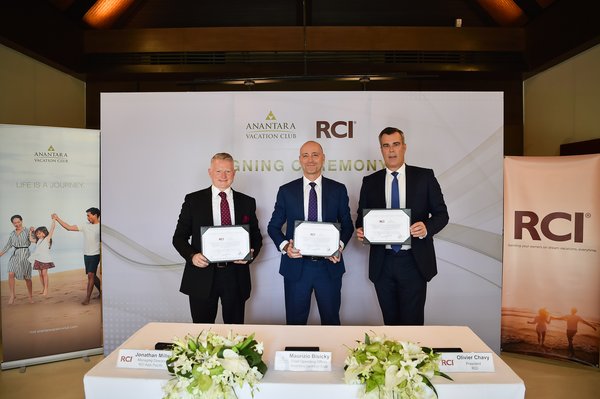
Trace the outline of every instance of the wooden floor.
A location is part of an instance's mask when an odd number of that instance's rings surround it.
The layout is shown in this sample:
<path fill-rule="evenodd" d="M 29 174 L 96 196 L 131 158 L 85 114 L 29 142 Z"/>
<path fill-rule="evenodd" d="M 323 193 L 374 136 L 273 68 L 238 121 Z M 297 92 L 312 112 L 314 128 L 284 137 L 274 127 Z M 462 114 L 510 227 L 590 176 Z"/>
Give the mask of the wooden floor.
<path fill-rule="evenodd" d="M 526 391 L 526 399 L 552 399 L 556 398 L 579 399 L 596 399 L 600 397 L 600 373 L 598 369 L 567 363 L 505 353 L 500 357 L 525 381 Z M 98 355 L 85 359 L 78 359 L 62 361 L 48 364 L 31 366 L 24 369 L 5 370 L 0 372 L 0 398 L 5 399 L 54 398 L 67 399 L 84 399 L 83 382 L 83 375 L 101 360 L 104 356 Z"/>

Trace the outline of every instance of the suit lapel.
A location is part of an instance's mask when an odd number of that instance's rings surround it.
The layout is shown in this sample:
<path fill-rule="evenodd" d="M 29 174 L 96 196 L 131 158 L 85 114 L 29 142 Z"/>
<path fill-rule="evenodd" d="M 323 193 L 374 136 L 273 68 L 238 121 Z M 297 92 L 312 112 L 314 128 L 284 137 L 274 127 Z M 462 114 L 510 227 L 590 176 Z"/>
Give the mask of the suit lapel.
<path fill-rule="evenodd" d="M 300 213 L 302 216 L 302 220 L 306 220 L 306 216 L 304 213 L 304 195 L 303 178 L 299 178 L 301 179 L 298 179 L 293 191 L 295 205 L 296 205 L 297 209 L 300 209 Z"/>
<path fill-rule="evenodd" d="M 410 209 L 414 201 L 413 196 L 415 194 L 415 190 L 410 188 L 412 188 L 412 186 L 411 185 L 414 177 L 412 168 L 410 166 L 406 165 L 405 170 L 406 175 L 405 178 L 405 191 L 406 199 L 405 206 Z"/>
<path fill-rule="evenodd" d="M 203 194 L 204 196 L 201 200 L 201 207 L 202 213 L 201 213 L 203 221 L 202 225 L 211 226 L 214 224 L 213 214 L 212 201 L 212 190 L 210 186 L 208 189 L 205 189 Z"/>
<path fill-rule="evenodd" d="M 240 204 L 238 193 L 236 192 L 232 189 L 232 193 L 234 206 L 234 220 L 232 220 L 232 225 L 235 225 L 242 222 L 243 214 Z"/>
<path fill-rule="evenodd" d="M 385 196 L 386 186 L 386 176 L 387 172 L 385 168 L 379 172 L 381 173 L 377 176 L 377 180 L 375 186 L 379 189 L 375 189 L 373 194 L 375 198 L 374 204 L 380 204 L 374 208 L 386 208 L 386 200 Z"/>
<path fill-rule="evenodd" d="M 321 198 L 320 197 L 322 213 L 321 218 L 322 221 L 327 221 L 332 219 L 329 219 L 329 210 L 328 206 L 330 201 L 326 201 L 325 198 L 328 198 L 329 191 L 331 187 L 330 188 L 329 181 L 324 177 L 322 177 Z"/>

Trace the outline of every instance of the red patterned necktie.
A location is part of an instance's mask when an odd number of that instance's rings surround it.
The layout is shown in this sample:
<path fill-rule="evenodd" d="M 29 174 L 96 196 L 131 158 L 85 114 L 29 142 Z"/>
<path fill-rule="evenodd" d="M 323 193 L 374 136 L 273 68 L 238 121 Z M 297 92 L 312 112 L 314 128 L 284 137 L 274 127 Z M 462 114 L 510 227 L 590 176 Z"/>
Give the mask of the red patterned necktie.
<path fill-rule="evenodd" d="M 227 199 L 227 194 L 224 192 L 220 192 L 219 195 L 221 198 L 220 208 L 221 218 L 221 225 L 224 226 L 228 225 L 232 225 L 229 205 Z"/>

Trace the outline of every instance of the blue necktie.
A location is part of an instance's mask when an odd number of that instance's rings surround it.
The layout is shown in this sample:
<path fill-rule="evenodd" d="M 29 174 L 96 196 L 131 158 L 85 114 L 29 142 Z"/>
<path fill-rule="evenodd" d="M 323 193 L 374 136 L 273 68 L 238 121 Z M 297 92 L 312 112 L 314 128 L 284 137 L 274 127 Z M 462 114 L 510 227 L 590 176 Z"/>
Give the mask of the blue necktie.
<path fill-rule="evenodd" d="M 309 194 L 308 211 L 308 216 L 307 220 L 310 221 L 316 221 L 318 220 L 317 213 L 318 215 L 317 196 L 315 188 L 316 184 L 317 183 L 311 182 L 309 184 L 311 187 Z"/>
<path fill-rule="evenodd" d="M 392 172 L 392 176 L 393 175 L 391 195 L 391 209 L 400 209 L 400 205 L 399 186 L 397 177 L 398 173 L 397 171 Z M 390 247 L 396 252 L 400 251 L 401 245 L 399 244 L 395 244 Z"/>

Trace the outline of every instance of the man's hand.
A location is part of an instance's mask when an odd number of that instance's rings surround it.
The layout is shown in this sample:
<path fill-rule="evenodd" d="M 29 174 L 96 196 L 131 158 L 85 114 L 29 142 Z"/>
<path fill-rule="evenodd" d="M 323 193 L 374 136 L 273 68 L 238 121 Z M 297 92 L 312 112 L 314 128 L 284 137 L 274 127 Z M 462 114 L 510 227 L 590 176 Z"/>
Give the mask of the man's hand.
<path fill-rule="evenodd" d="M 208 267 L 209 263 L 206 257 L 201 253 L 196 253 L 192 258 L 192 262 L 194 266 L 202 268 Z"/>
<path fill-rule="evenodd" d="M 425 225 L 423 222 L 419 221 L 410 226 L 410 232 L 413 237 L 422 239 L 426 237 L 427 235 L 427 230 Z"/>
<path fill-rule="evenodd" d="M 338 250 L 340 255 L 336 256 L 327 257 L 327 259 L 333 263 L 337 263 L 340 262 L 342 255 L 342 251 L 343 249 L 341 245 L 340 246 Z"/>
<path fill-rule="evenodd" d="M 288 244 L 284 247 L 285 252 L 287 253 L 288 257 L 293 258 L 300 258 L 303 256 L 302 255 L 298 249 L 294 248 L 293 244 L 293 240 L 290 240 Z"/>
<path fill-rule="evenodd" d="M 365 241 L 364 240 L 364 229 L 361 227 L 357 228 L 356 227 L 356 231 L 357 239 L 361 242 Z"/>
<path fill-rule="evenodd" d="M 233 263 L 238 264 L 244 265 L 249 263 L 247 262 L 249 261 L 243 260 L 235 260 L 237 261 L 233 261 Z M 253 253 L 254 251 L 252 248 L 251 250 L 251 257 L 253 257 Z"/>

